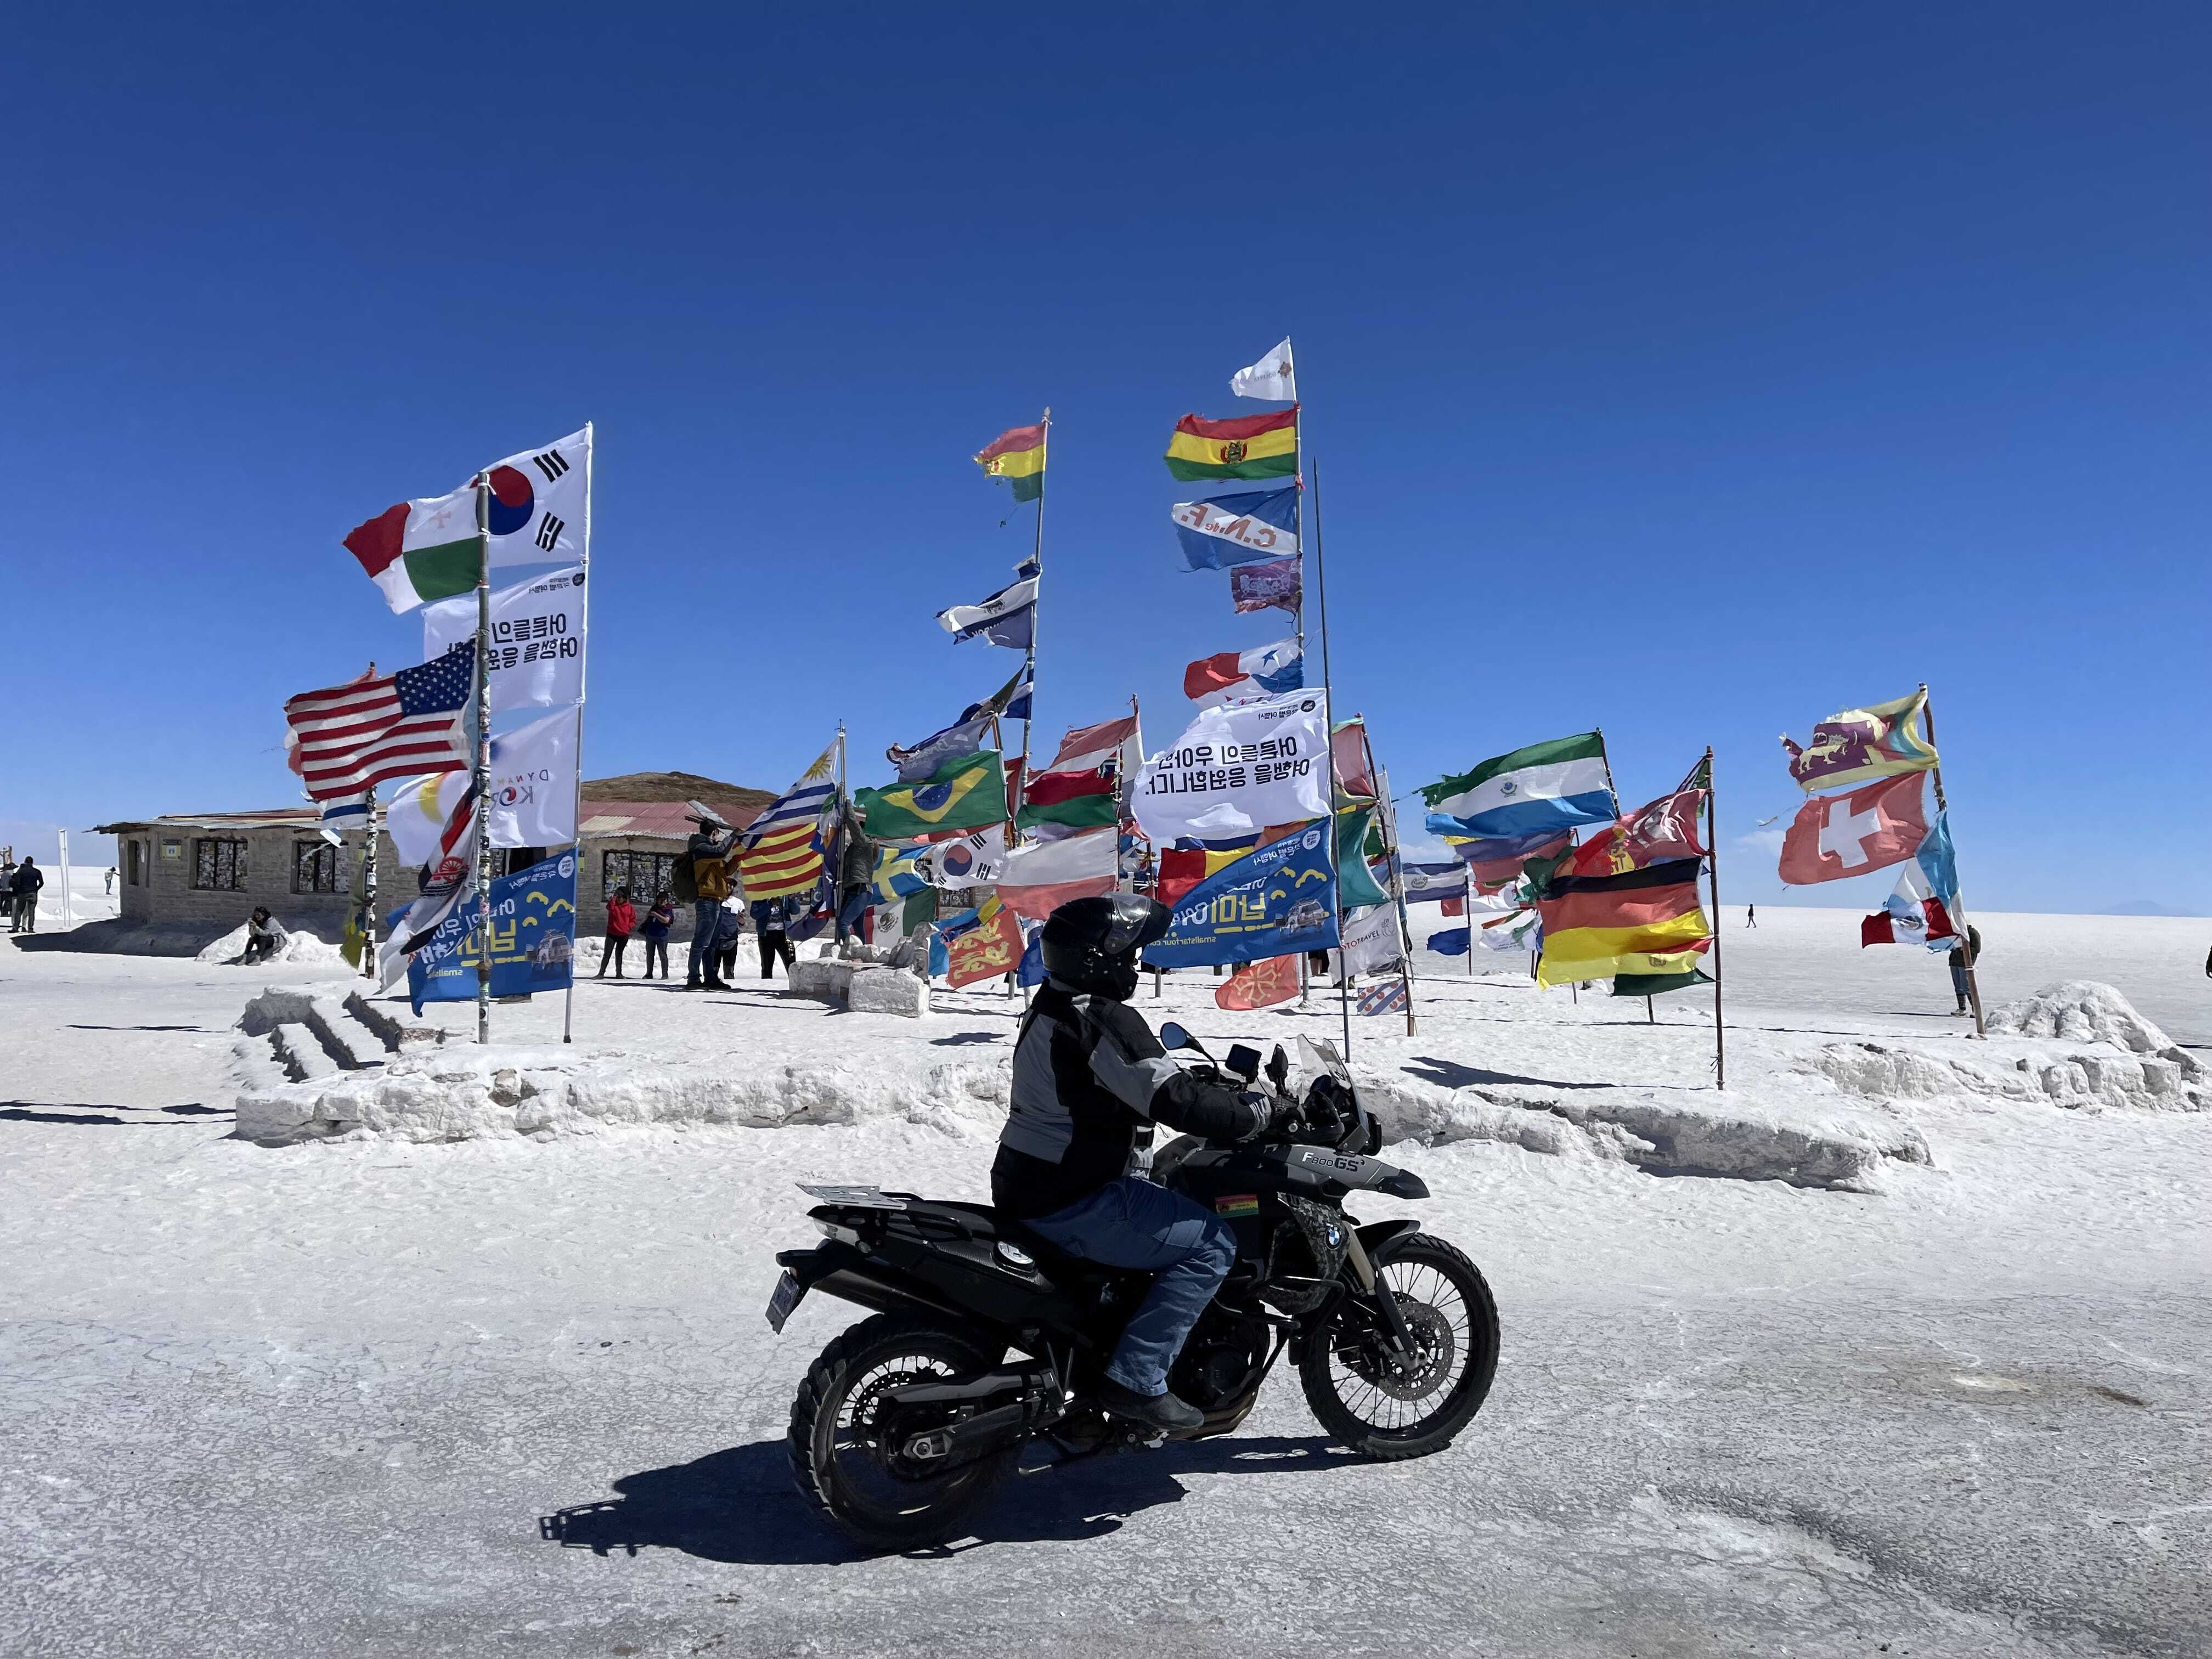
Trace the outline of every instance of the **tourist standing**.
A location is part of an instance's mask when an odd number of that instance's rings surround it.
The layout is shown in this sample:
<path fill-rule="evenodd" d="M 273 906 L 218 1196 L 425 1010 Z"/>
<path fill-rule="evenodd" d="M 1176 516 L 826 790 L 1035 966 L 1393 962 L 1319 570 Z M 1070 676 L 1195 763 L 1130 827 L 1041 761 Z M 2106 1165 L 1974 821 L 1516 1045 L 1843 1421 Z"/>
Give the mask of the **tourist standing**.
<path fill-rule="evenodd" d="M 785 964 L 787 977 L 796 957 L 788 939 L 787 903 L 786 900 L 756 901 L 750 910 L 757 932 L 762 980 L 773 979 L 775 965 L 779 959 Z"/>
<path fill-rule="evenodd" d="M 618 886 L 606 905 L 606 934 L 597 977 L 605 977 L 610 960 L 614 964 L 616 978 L 623 979 L 623 960 L 625 949 L 636 924 L 636 916 L 629 886 Z"/>
<path fill-rule="evenodd" d="M 727 986 L 718 972 L 718 939 L 722 917 L 722 902 L 731 891 L 726 860 L 735 845 L 739 832 L 717 818 L 702 817 L 693 819 L 698 829 L 688 840 L 686 852 L 694 896 L 694 930 L 688 965 L 686 989 L 726 989 Z"/>
<path fill-rule="evenodd" d="M 1970 925 L 1967 939 L 1953 949 L 1947 958 L 1957 1001 L 1953 1017 L 1963 1017 L 1969 1013 L 1969 971 L 1978 962 L 1982 945 L 1978 929 Z"/>
<path fill-rule="evenodd" d="M 45 874 L 36 866 L 33 857 L 27 854 L 15 871 L 10 885 L 14 914 L 13 930 L 18 933 L 36 931 L 37 896 L 45 884 Z"/>
<path fill-rule="evenodd" d="M 659 978 L 670 977 L 668 961 L 668 939 L 673 923 L 675 913 L 671 891 L 664 887 L 656 896 L 642 922 L 645 961 L 642 978 L 655 978 L 654 965 L 657 958 L 659 967 Z"/>

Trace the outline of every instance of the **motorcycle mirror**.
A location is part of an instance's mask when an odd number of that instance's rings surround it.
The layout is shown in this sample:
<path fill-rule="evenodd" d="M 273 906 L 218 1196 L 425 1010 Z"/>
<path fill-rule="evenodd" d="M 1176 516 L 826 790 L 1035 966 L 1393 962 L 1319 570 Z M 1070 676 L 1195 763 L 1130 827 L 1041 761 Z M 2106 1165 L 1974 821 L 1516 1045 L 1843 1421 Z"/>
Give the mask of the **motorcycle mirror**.
<path fill-rule="evenodd" d="M 1169 1050 L 1188 1048 L 1203 1054 L 1207 1051 L 1177 1022 L 1169 1021 L 1160 1028 L 1160 1037 L 1164 1048 Z"/>
<path fill-rule="evenodd" d="M 1286 1053 L 1282 1045 L 1277 1042 L 1266 1067 L 1266 1073 L 1271 1084 L 1279 1091 L 1285 1085 L 1290 1068 Z"/>

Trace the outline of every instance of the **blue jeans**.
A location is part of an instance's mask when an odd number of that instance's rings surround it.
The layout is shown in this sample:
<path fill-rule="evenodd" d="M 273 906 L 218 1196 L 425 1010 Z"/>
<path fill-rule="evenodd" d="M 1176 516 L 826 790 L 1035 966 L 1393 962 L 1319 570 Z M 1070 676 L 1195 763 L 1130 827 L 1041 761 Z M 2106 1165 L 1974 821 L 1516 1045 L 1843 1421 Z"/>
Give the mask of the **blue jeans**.
<path fill-rule="evenodd" d="M 1960 1006 L 1965 1006 L 1969 1000 L 1969 988 L 1967 969 L 1962 965 L 1952 964 L 1949 971 L 1956 998 Z"/>
<path fill-rule="evenodd" d="M 720 901 L 702 898 L 695 902 L 694 932 L 688 960 L 687 981 L 697 981 L 705 977 L 715 977 L 715 952 L 719 931 L 724 914 Z"/>
<path fill-rule="evenodd" d="M 1106 1371 L 1109 1379 L 1142 1396 L 1153 1397 L 1167 1390 L 1167 1373 L 1192 1328 L 1236 1259 L 1235 1234 L 1226 1224 L 1190 1200 L 1151 1182 L 1124 1176 L 1060 1212 L 1027 1221 L 1028 1227 L 1073 1255 L 1111 1267 L 1153 1272 L 1157 1275 L 1148 1294 L 1127 1324 Z"/>

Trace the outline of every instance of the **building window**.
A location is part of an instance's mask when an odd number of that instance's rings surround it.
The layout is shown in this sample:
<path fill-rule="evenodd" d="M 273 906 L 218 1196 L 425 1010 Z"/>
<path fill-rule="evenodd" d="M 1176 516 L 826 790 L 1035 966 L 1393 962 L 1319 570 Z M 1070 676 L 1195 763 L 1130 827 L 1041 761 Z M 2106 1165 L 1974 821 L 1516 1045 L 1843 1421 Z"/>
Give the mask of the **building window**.
<path fill-rule="evenodd" d="M 243 840 L 196 839 L 193 888 L 199 890 L 244 890 L 247 884 L 247 843 Z"/>
<path fill-rule="evenodd" d="M 336 893 L 338 890 L 338 848 L 319 840 L 294 842 L 294 872 L 292 890 L 295 893 Z"/>
<path fill-rule="evenodd" d="M 603 896 L 611 900 L 618 887 L 629 886 L 634 902 L 648 907 L 661 890 L 672 888 L 675 856 L 641 852 L 608 851 L 603 854 Z"/>
<path fill-rule="evenodd" d="M 145 844 L 132 838 L 125 842 L 126 885 L 136 886 L 145 884 Z"/>

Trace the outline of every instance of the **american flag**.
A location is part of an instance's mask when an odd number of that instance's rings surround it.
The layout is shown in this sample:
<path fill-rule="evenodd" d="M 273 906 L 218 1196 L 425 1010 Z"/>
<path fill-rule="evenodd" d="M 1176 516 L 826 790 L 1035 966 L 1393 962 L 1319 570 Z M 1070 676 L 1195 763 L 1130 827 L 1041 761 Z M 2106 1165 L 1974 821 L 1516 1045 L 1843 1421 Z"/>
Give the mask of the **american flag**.
<path fill-rule="evenodd" d="M 475 641 L 461 641 L 432 661 L 384 677 L 364 677 L 345 685 L 295 695 L 284 704 L 286 718 L 298 745 L 297 768 L 308 794 L 319 802 L 354 798 L 386 780 L 466 769 L 470 764 L 462 714 L 474 690 Z"/>

